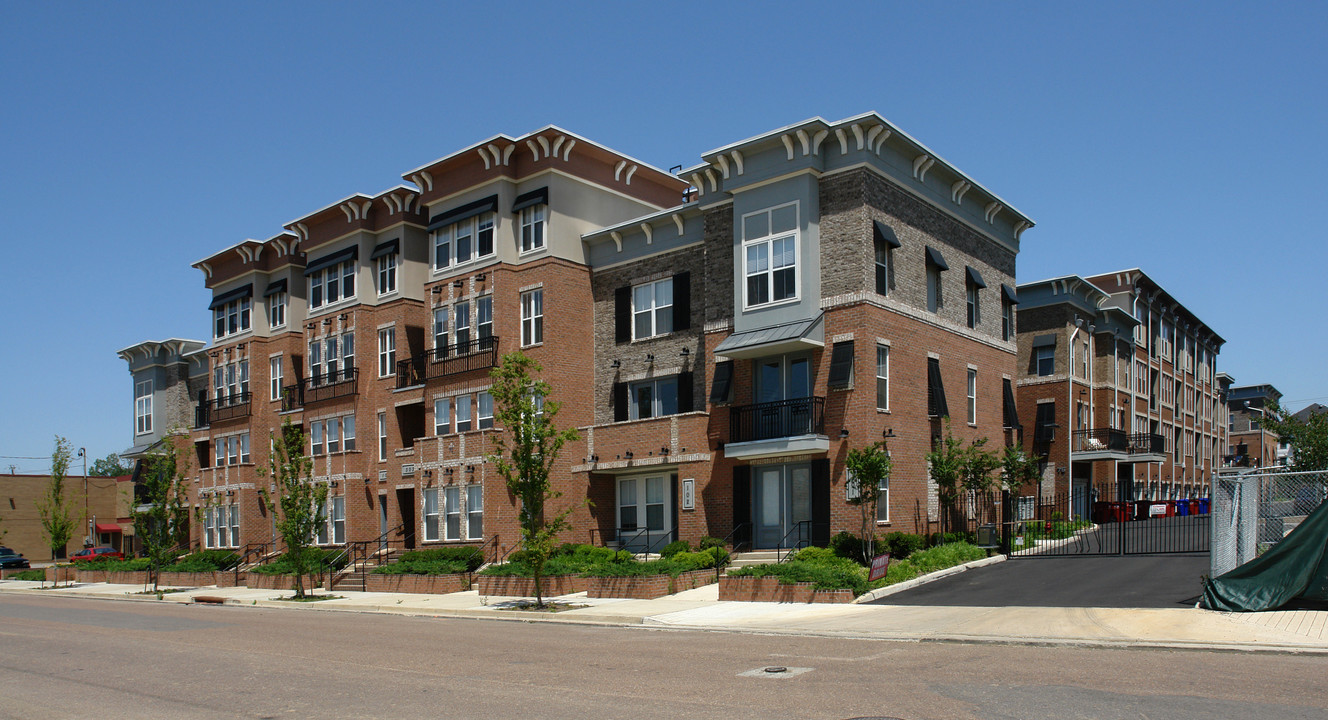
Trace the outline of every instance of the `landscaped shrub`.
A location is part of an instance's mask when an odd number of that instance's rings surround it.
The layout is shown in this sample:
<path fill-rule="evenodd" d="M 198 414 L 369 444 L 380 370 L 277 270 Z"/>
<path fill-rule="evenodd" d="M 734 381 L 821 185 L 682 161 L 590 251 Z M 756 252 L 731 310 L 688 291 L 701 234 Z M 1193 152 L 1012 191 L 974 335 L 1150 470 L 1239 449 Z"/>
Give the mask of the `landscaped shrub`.
<path fill-rule="evenodd" d="M 711 547 L 697 552 L 684 552 L 674 555 L 671 559 L 674 564 L 682 567 L 683 571 L 727 566 L 729 559 L 729 554 L 721 547 Z"/>
<path fill-rule="evenodd" d="M 660 554 L 663 558 L 669 558 L 681 552 L 689 552 L 691 549 L 690 545 L 685 541 L 680 540 L 669 543 L 661 549 Z"/>
<path fill-rule="evenodd" d="M 189 573 L 204 573 L 232 569 L 239 560 L 239 556 L 235 553 L 227 550 L 204 550 L 189 554 L 181 558 L 174 564 L 163 567 L 162 571 Z"/>
<path fill-rule="evenodd" d="M 547 560 L 543 572 L 544 576 L 553 576 L 576 575 L 597 564 L 612 562 L 619 554 L 613 550 L 589 545 L 576 545 L 566 550 L 562 548 Z M 526 562 L 526 555 L 519 551 L 510 555 L 505 563 L 493 565 L 480 572 L 484 575 L 530 577 L 534 575 Z M 627 558 L 631 558 L 631 552 L 621 551 Z"/>
<path fill-rule="evenodd" d="M 717 567 L 727 564 L 729 557 L 724 548 L 712 548 L 697 552 L 679 551 L 670 557 L 646 562 L 638 561 L 630 551 L 582 545 L 552 557 L 546 562 L 544 576 L 579 575 L 589 577 L 634 577 L 666 574 L 675 577 L 687 571 Z M 532 575 L 530 568 L 519 559 L 499 565 L 491 566 L 482 571 L 482 575 L 528 577 Z"/>
<path fill-rule="evenodd" d="M 445 547 L 419 550 L 404 553 L 397 562 L 375 568 L 374 572 L 380 574 L 397 574 L 436 575 L 472 572 L 483 564 L 483 555 L 478 547 Z"/>
<path fill-rule="evenodd" d="M 345 566 L 347 557 L 340 549 L 331 549 L 311 548 L 306 551 L 312 555 L 313 559 L 311 566 L 326 570 L 338 570 Z M 283 554 L 271 562 L 251 568 L 249 572 L 265 575 L 288 575 L 294 572 L 293 566 L 287 555 Z"/>
<path fill-rule="evenodd" d="M 709 536 L 701 538 L 698 544 L 698 549 L 703 551 L 715 547 L 722 549 L 726 547 L 724 540 Z"/>
<path fill-rule="evenodd" d="M 829 548 L 836 556 L 859 561 L 865 557 L 863 540 L 857 536 L 846 531 L 842 531 L 830 538 Z"/>
<path fill-rule="evenodd" d="M 22 570 L 9 576 L 9 579 L 19 580 L 40 581 L 45 580 L 45 570 L 41 568 L 30 569 Z"/>
<path fill-rule="evenodd" d="M 149 561 L 145 558 L 134 558 L 122 560 L 100 560 L 75 562 L 77 569 L 86 570 L 116 572 L 129 572 L 140 571 L 148 569 Z"/>
<path fill-rule="evenodd" d="M 901 582 L 925 574 L 986 557 L 985 550 L 966 543 L 957 543 L 914 552 L 907 560 L 892 560 L 885 579 L 867 583 L 867 569 L 850 559 L 839 557 L 829 550 L 822 548 L 806 548 L 797 552 L 786 563 L 752 566 L 729 570 L 729 576 L 778 577 L 781 583 L 812 582 L 817 589 L 849 589 L 858 595 L 871 589 Z"/>
<path fill-rule="evenodd" d="M 908 558 L 913 553 L 925 547 L 925 541 L 922 536 L 915 534 L 895 531 L 884 536 L 883 543 L 890 553 L 892 561 L 901 560 Z"/>
<path fill-rule="evenodd" d="M 935 547 L 946 544 L 959 543 L 973 543 L 975 540 L 975 534 L 964 531 L 959 532 L 935 533 L 930 534 L 927 538 L 927 547 Z"/>

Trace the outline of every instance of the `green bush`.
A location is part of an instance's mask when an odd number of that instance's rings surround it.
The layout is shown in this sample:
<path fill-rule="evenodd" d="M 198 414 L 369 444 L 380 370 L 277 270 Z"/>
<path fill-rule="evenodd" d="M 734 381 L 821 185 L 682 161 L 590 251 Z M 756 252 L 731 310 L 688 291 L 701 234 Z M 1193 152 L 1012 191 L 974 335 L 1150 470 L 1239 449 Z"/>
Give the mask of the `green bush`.
<path fill-rule="evenodd" d="M 777 577 L 781 584 L 791 584 L 801 582 L 810 582 L 815 584 L 815 588 L 827 590 L 850 589 L 856 594 L 862 594 L 867 588 L 865 568 L 852 561 L 844 558 L 832 558 L 833 562 L 800 560 L 796 558 L 785 563 L 750 566 L 729 570 L 729 576 Z"/>
<path fill-rule="evenodd" d="M 842 530 L 830 539 L 829 548 L 836 556 L 859 561 L 865 557 L 865 544 L 863 540 L 854 534 Z"/>
<path fill-rule="evenodd" d="M 660 554 L 663 558 L 669 558 L 681 552 L 691 552 L 690 544 L 685 541 L 680 540 L 669 543 L 661 549 Z"/>
<path fill-rule="evenodd" d="M 674 555 L 671 560 L 685 571 L 721 567 L 727 565 L 729 561 L 729 554 L 721 547 L 712 547 L 696 552 L 684 552 Z"/>
<path fill-rule="evenodd" d="M 698 550 L 703 551 L 712 548 L 719 548 L 724 549 L 726 546 L 725 542 L 721 539 L 709 536 L 701 538 L 698 544 Z"/>
<path fill-rule="evenodd" d="M 866 568 L 847 558 L 840 557 L 825 548 L 805 548 L 794 555 L 785 563 L 744 567 L 730 570 L 729 576 L 778 577 L 781 583 L 812 582 L 817 589 L 848 589 L 859 595 L 870 589 L 898 583 L 925 574 L 986 557 L 985 550 L 966 543 L 955 543 L 916 551 L 906 560 L 892 560 L 885 578 L 868 584 Z M 917 543 L 922 540 L 919 536 L 913 535 Z M 900 541 L 910 545 L 914 540 Z"/>
<path fill-rule="evenodd" d="M 885 535 L 882 542 L 885 547 L 891 554 L 892 561 L 907 559 L 912 554 L 925 546 L 925 540 L 921 535 L 896 531 Z"/>
<path fill-rule="evenodd" d="M 611 549 L 587 545 L 572 545 L 568 544 L 561 547 L 546 561 L 542 575 L 549 576 L 577 575 L 598 564 L 614 562 L 620 554 Z M 528 563 L 528 554 L 522 550 L 511 554 L 504 563 L 485 568 L 480 574 L 494 576 L 532 577 L 533 572 Z M 627 558 L 631 559 L 631 552 L 621 551 Z"/>
<path fill-rule="evenodd" d="M 384 574 L 439 575 L 472 572 L 483 564 L 483 556 L 480 548 L 467 546 L 423 549 L 404 553 L 396 562 L 375 568 L 373 573 Z"/>
<path fill-rule="evenodd" d="M 44 580 L 45 576 L 45 571 L 40 567 L 35 569 L 28 569 L 17 572 L 10 575 L 9 579 L 19 580 L 40 581 Z"/>
<path fill-rule="evenodd" d="M 91 571 L 128 572 L 147 570 L 150 562 L 145 558 L 133 558 L 124 560 L 100 560 L 75 563 L 75 567 L 80 570 Z"/>
<path fill-rule="evenodd" d="M 313 558 L 310 566 L 324 570 L 340 570 L 346 563 L 346 557 L 340 549 L 311 548 L 307 550 Z M 248 571 L 263 575 L 289 575 L 294 573 L 292 564 L 287 555 L 284 554 L 270 562 L 253 568 Z M 338 561 L 333 563 L 334 557 Z"/>
<path fill-rule="evenodd" d="M 226 550 L 204 550 L 189 554 L 179 559 L 175 563 L 163 567 L 162 571 L 175 572 L 202 573 L 225 570 L 233 568 L 240 558 L 236 553 Z"/>

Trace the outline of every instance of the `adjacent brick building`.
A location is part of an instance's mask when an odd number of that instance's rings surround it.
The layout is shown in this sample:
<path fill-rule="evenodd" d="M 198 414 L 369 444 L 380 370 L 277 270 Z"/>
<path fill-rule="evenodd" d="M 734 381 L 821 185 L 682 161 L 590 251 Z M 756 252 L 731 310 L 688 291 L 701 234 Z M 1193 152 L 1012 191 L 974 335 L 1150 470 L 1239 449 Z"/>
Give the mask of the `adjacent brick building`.
<path fill-rule="evenodd" d="M 1267 468 L 1286 465 L 1289 457 L 1289 447 L 1282 444 L 1278 435 L 1264 426 L 1265 411 L 1279 404 L 1283 394 L 1270 384 L 1231 386 L 1226 395 L 1226 404 L 1228 412 L 1228 439 L 1224 453 L 1227 464 L 1234 467 Z"/>
<path fill-rule="evenodd" d="M 289 420 L 309 433 L 315 480 L 330 487 L 326 546 L 399 534 L 408 545 L 491 542 L 502 551 L 518 541 L 515 502 L 484 457 L 494 427 L 489 372 L 503 353 L 520 349 L 540 362 L 562 408 L 558 424 L 580 428 L 582 440 L 566 447 L 552 477 L 564 500 L 577 506 L 567 539 L 654 550 L 671 540 L 715 536 L 765 547 L 827 540 L 833 532 L 858 527 L 858 510 L 845 501 L 846 450 L 887 439 L 896 466 L 878 517 L 882 530 L 933 531 L 939 514 L 924 458 L 949 415 L 956 436 L 1013 442 L 1015 259 L 1029 219 L 875 113 L 835 122 L 812 119 L 702 154 L 703 163 L 674 176 L 553 126 L 519 137 L 499 135 L 404 174 L 408 183 L 374 195 L 355 195 L 303 216 L 266 241 L 245 241 L 196 262 L 210 288 L 213 337 L 190 439 L 196 464 L 189 491 L 199 519 L 192 534 L 206 546 L 237 547 L 273 540 L 272 520 L 259 500 L 270 433 Z"/>

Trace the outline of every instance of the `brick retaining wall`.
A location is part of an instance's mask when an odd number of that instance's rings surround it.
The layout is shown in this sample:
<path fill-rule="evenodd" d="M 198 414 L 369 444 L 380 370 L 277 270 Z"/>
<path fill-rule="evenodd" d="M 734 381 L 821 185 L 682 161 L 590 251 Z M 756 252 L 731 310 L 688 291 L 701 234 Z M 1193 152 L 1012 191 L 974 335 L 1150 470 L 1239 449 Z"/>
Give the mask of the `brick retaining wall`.
<path fill-rule="evenodd" d="M 446 594 L 460 592 L 470 589 L 471 579 L 468 573 L 437 575 L 387 574 L 370 573 L 365 576 L 365 590 L 371 592 L 388 592 L 438 594 Z"/>
<path fill-rule="evenodd" d="M 812 603 L 851 603 L 856 597 L 851 590 L 814 590 L 814 583 L 804 582 L 789 584 L 781 584 L 778 577 L 724 576 L 719 579 L 719 601 L 781 602 Z"/>
<path fill-rule="evenodd" d="M 613 598 L 652 599 L 698 587 L 715 582 L 716 572 L 712 569 L 691 571 L 681 574 L 676 578 L 664 575 L 629 577 L 615 577 L 589 578 L 588 597 L 595 598 Z"/>
<path fill-rule="evenodd" d="M 505 577 L 481 575 L 477 577 L 476 584 L 479 596 L 500 596 L 531 597 L 535 596 L 533 579 L 522 577 Z M 586 591 L 589 586 L 588 579 L 575 576 L 544 577 L 541 582 L 545 596 L 556 596 Z"/>

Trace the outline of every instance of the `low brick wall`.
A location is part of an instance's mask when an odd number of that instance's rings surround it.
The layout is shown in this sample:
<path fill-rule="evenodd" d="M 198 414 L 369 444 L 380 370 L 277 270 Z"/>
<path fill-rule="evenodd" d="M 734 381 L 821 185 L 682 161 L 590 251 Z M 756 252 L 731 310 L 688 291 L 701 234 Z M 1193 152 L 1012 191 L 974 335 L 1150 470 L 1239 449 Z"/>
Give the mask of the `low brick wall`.
<path fill-rule="evenodd" d="M 716 572 L 712 569 L 691 571 L 681 574 L 676 578 L 666 575 L 630 577 L 616 577 L 588 578 L 587 596 L 593 598 L 613 598 L 652 599 L 698 587 L 715 582 Z"/>
<path fill-rule="evenodd" d="M 29 572 L 31 569 L 0 569 L 0 579 L 12 579 L 15 574 L 23 572 Z"/>
<path fill-rule="evenodd" d="M 88 569 L 76 566 L 75 573 L 75 581 L 82 583 L 103 583 L 137 585 L 145 585 L 147 581 L 147 571 L 111 571 L 96 569 Z"/>
<path fill-rule="evenodd" d="M 447 594 L 465 591 L 470 588 L 471 582 L 469 573 L 437 575 L 392 574 L 370 573 L 365 576 L 365 590 L 369 592 L 388 592 L 434 594 Z"/>
<path fill-rule="evenodd" d="M 45 570 L 45 580 L 48 582 L 63 583 L 76 581 L 77 575 L 77 569 L 73 566 L 48 566 Z"/>
<path fill-rule="evenodd" d="M 293 577 L 285 575 L 270 575 L 254 573 L 248 573 L 244 585 L 249 588 L 256 589 L 293 590 Z M 322 583 L 316 577 L 312 578 L 306 575 L 305 580 L 306 590 L 322 587 Z"/>
<path fill-rule="evenodd" d="M 159 576 L 159 585 L 174 586 L 196 587 L 220 585 L 219 576 L 226 576 L 234 585 L 234 572 L 201 572 L 195 573 L 162 571 Z"/>
<path fill-rule="evenodd" d="M 521 577 L 503 577 L 479 575 L 476 580 L 478 594 L 484 596 L 498 596 L 531 597 L 535 595 L 533 579 Z M 555 596 L 583 592 L 588 589 L 588 579 L 575 576 L 542 577 L 543 596 Z"/>
<path fill-rule="evenodd" d="M 807 582 L 782 585 L 776 577 L 725 576 L 720 577 L 719 586 L 719 601 L 781 602 L 802 603 L 850 603 L 856 598 L 852 590 L 814 590 L 814 583 Z"/>

